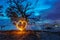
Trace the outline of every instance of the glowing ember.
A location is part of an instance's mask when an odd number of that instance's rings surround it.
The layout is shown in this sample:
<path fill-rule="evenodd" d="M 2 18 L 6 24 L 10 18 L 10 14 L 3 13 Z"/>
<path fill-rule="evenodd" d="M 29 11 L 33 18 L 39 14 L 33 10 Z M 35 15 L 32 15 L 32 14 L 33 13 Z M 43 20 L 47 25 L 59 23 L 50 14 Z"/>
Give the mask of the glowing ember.
<path fill-rule="evenodd" d="M 22 31 L 20 31 L 16 33 L 16 31 L 14 34 L 26 35 L 27 35 L 31 32 Z"/>
<path fill-rule="evenodd" d="M 23 18 L 21 19 L 16 23 L 16 27 L 21 31 L 25 30 L 27 25 L 27 21 Z"/>

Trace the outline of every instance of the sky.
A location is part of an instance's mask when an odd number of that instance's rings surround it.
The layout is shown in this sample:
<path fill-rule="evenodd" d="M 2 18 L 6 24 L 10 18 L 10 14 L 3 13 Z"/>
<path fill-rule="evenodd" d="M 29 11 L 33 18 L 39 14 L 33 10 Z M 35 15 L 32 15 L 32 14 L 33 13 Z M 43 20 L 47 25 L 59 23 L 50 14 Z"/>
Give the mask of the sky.
<path fill-rule="evenodd" d="M 52 5 L 57 1 L 55 0 L 27 0 L 33 4 L 31 5 L 33 6 L 30 6 L 35 8 L 31 10 L 28 10 L 27 13 L 30 11 L 30 12 L 33 11 L 34 11 L 33 15 L 36 16 L 38 16 L 42 14 L 46 14 L 47 13 L 42 13 L 45 11 L 52 10 L 50 9 L 54 6 Z M 8 6 L 9 6 L 6 2 L 8 1 L 6 0 L 0 0 L 0 5 L 3 5 L 3 13 L 6 17 L 6 15 L 5 11 Z M 43 12 L 41 12 L 42 10 Z M 34 2 L 32 2 L 32 1 L 33 1 Z"/>
<path fill-rule="evenodd" d="M 33 16 L 37 17 L 35 16 L 41 16 L 42 18 L 42 19 L 46 20 L 44 19 L 55 20 L 60 20 L 60 10 L 59 12 L 60 8 L 60 0 L 27 0 L 32 3 L 32 6 L 29 6 L 34 8 L 35 9 L 29 10 L 25 13 L 28 13 L 32 11 L 34 11 L 34 12 L 31 17 L 35 17 Z M 0 15 L 0 20 L 2 20 L 2 18 L 5 20 L 4 18 L 7 18 L 5 11 L 8 6 L 9 6 L 6 2 L 8 1 L 6 0 L 0 0 L 0 5 L 3 5 L 3 13 L 2 14 L 6 17 L 1 17 Z M 13 29 L 13 27 L 9 28 L 12 29 Z M 6 29 L 8 29 L 7 27 Z M 6 21 L 6 23 L 7 23 L 7 22 Z M 0 24 L 1 24 L 1 23 L 0 22 Z"/>
<path fill-rule="evenodd" d="M 0 0 L 0 5 L 3 5 L 3 13 L 1 13 L 5 15 L 3 16 L 6 16 L 5 11 L 8 6 L 6 2 L 8 1 L 6 0 Z"/>

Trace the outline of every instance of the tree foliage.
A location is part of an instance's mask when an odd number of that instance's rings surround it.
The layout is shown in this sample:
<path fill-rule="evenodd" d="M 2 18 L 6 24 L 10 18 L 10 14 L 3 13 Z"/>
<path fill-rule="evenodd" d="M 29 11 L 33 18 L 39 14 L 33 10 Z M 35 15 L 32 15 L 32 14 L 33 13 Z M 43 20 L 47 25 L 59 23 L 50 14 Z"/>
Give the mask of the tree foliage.
<path fill-rule="evenodd" d="M 9 3 L 9 7 L 6 9 L 7 16 L 10 17 L 12 21 L 18 21 L 20 17 L 21 18 L 22 17 L 22 18 L 25 18 L 27 22 L 28 21 L 28 19 L 34 19 L 35 20 L 36 18 L 29 18 L 32 15 L 32 13 L 34 13 L 34 12 L 31 12 L 29 14 L 26 13 L 28 10 L 34 9 L 34 7 L 31 7 L 32 6 L 32 3 L 29 2 L 29 1 L 26 0 L 10 0 L 8 2 Z M 20 14 L 20 16 L 18 16 Z M 25 3 L 24 2 L 25 2 Z M 24 4 L 23 3 L 24 3 Z M 38 19 L 37 20 L 38 20 Z"/>
<path fill-rule="evenodd" d="M 0 16 L 5 16 L 1 13 L 3 12 L 3 5 L 0 5 Z"/>

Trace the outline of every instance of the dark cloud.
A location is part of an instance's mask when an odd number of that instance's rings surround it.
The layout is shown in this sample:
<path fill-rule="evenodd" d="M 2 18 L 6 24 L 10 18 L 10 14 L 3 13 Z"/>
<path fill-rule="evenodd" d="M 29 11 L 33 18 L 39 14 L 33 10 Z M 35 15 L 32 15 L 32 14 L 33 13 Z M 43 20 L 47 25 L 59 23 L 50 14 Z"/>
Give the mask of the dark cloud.
<path fill-rule="evenodd" d="M 53 6 L 48 12 L 45 12 L 46 16 L 44 18 L 48 19 L 57 20 L 59 19 L 60 21 L 60 1 L 57 1 Z"/>

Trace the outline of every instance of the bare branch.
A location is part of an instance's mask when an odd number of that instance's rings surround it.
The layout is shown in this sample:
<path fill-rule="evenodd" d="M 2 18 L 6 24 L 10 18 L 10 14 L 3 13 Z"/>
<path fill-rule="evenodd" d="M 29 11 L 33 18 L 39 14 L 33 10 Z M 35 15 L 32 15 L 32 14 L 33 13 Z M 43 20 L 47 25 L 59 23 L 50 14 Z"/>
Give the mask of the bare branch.
<path fill-rule="evenodd" d="M 32 4 L 28 2 L 27 3 L 25 7 L 24 12 L 26 12 L 28 10 L 29 6 L 33 5 Z"/>

